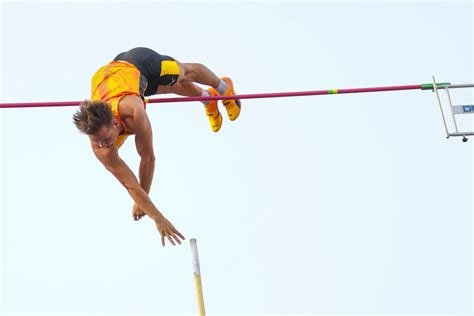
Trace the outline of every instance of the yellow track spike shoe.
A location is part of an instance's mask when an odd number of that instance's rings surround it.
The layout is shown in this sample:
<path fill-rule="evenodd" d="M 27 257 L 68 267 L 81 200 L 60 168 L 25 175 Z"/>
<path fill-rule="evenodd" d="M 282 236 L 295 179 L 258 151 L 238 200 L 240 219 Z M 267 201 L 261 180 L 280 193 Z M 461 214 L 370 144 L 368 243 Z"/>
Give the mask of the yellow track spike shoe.
<path fill-rule="evenodd" d="M 220 130 L 222 123 L 222 116 L 220 112 L 219 112 L 217 100 L 213 100 L 204 106 L 206 114 L 208 117 L 211 128 L 213 132 L 217 132 Z M 208 90 L 212 96 L 216 96 L 218 95 L 217 91 L 213 88 L 209 88 Z"/>
<path fill-rule="evenodd" d="M 230 99 L 226 100 L 222 100 L 222 102 L 225 107 L 226 108 L 229 119 L 232 121 L 236 120 L 239 116 L 241 111 L 241 101 L 237 99 Z M 236 95 L 236 94 L 234 90 L 233 83 L 231 79 L 227 77 L 223 77 L 222 80 L 223 80 L 227 83 L 228 87 L 226 91 L 223 95 L 224 96 Z"/>

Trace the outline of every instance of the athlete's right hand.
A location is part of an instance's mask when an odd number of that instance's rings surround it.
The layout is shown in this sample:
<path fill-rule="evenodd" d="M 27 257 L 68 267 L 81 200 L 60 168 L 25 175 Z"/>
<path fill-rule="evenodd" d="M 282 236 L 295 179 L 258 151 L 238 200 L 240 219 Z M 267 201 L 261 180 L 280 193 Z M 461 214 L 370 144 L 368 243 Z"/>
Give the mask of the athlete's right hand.
<path fill-rule="evenodd" d="M 165 238 L 167 238 L 172 245 L 176 245 L 176 243 L 181 244 L 180 238 L 185 241 L 185 237 L 162 215 L 155 219 L 156 226 L 161 236 L 162 246 L 165 246 Z"/>

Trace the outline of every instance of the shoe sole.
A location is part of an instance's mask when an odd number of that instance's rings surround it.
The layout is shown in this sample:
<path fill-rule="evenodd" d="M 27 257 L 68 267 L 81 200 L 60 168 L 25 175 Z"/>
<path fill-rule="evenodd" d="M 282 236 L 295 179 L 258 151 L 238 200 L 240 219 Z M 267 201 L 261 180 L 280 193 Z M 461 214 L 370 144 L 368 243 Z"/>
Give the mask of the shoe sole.
<path fill-rule="evenodd" d="M 222 80 L 223 80 L 227 83 L 230 88 L 232 95 L 236 95 L 233 84 L 233 82 L 230 78 L 226 77 L 222 78 Z M 227 106 L 232 105 L 230 100 L 222 100 L 223 105 L 227 108 Z M 238 99 L 231 99 L 234 100 L 238 108 L 241 110 L 241 101 Z M 240 113 L 240 111 L 239 112 L 236 117 L 231 117 L 228 115 L 230 120 L 234 121 L 235 120 L 239 117 Z"/>

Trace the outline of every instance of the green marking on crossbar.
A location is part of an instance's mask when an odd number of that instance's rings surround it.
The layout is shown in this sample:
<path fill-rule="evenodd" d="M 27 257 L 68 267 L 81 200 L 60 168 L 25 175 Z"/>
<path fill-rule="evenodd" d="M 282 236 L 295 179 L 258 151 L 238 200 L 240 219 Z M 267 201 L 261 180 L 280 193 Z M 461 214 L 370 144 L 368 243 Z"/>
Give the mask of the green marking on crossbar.
<path fill-rule="evenodd" d="M 421 84 L 421 89 L 424 90 L 434 90 L 434 85 L 431 83 L 427 83 L 425 84 Z M 448 82 L 444 82 L 442 83 L 436 83 L 436 88 L 443 88 L 450 85 L 450 83 Z"/>

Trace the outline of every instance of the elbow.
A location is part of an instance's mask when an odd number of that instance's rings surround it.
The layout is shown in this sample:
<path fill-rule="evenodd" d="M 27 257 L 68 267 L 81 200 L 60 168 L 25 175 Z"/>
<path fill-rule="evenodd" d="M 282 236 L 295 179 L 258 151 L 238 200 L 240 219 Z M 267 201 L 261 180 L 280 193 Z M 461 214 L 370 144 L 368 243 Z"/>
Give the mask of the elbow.
<path fill-rule="evenodd" d="M 155 156 L 153 155 L 149 157 L 148 158 L 149 162 L 154 165 L 155 163 Z"/>
<path fill-rule="evenodd" d="M 145 156 L 141 158 L 142 162 L 146 163 L 146 164 L 154 166 L 155 164 L 155 156 L 153 155 L 149 155 Z"/>

